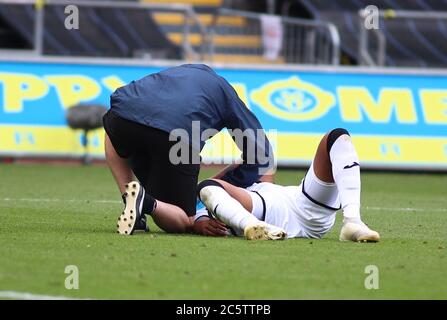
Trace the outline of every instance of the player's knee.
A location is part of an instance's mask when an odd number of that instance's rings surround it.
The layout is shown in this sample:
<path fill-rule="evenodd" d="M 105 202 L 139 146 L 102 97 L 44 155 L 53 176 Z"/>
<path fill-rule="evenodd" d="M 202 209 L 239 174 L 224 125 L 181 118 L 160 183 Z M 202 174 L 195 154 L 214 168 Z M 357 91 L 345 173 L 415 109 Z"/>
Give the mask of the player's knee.
<path fill-rule="evenodd" d="M 329 132 L 327 136 L 327 151 L 329 155 L 329 153 L 332 147 L 335 142 L 340 136 L 345 134 L 350 135 L 348 131 L 346 129 L 342 128 L 336 128 Z"/>
<path fill-rule="evenodd" d="M 216 186 L 221 188 L 224 189 L 223 185 L 217 181 L 213 179 L 207 179 L 202 181 L 198 184 L 197 189 L 198 196 L 201 201 L 203 201 L 202 197 L 204 188 L 211 186 Z"/>

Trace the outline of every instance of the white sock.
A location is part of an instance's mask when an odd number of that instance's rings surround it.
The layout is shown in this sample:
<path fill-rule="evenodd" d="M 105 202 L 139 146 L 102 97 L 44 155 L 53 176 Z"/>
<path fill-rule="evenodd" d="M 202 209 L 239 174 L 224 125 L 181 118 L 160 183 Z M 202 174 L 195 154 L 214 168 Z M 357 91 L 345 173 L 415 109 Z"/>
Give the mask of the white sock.
<path fill-rule="evenodd" d="M 207 209 L 214 213 L 221 221 L 230 226 L 237 229 L 244 230 L 247 226 L 259 223 L 260 221 L 243 207 L 239 202 L 228 194 L 223 188 L 214 185 L 202 188 L 200 192 L 200 196 Z"/>
<path fill-rule="evenodd" d="M 329 153 L 332 166 L 332 171 L 334 179 L 338 189 L 340 202 L 343 210 L 344 222 L 361 222 L 360 213 L 360 201 L 361 187 L 360 172 L 359 159 L 350 136 L 346 134 L 342 134 L 333 144 Z"/>

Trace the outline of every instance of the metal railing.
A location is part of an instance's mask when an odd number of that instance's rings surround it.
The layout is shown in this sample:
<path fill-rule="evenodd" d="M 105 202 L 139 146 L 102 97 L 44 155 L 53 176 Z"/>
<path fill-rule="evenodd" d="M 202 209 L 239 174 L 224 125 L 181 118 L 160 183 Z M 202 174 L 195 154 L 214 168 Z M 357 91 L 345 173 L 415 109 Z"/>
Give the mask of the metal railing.
<path fill-rule="evenodd" d="M 376 66 L 385 66 L 386 62 L 387 47 L 386 42 L 386 37 L 381 29 L 367 28 L 365 24 L 367 17 L 366 11 L 363 9 L 358 11 L 360 36 L 358 52 L 360 60 L 359 65 Z M 422 20 L 447 20 L 447 12 L 423 11 L 397 10 L 388 9 L 388 10 L 378 10 L 378 16 L 382 23 L 393 19 L 397 19 L 401 20 L 405 19 Z M 374 35 L 374 39 L 371 39 L 370 34 Z"/>
<path fill-rule="evenodd" d="M 45 8 L 49 6 L 63 6 L 74 5 L 78 7 L 105 8 L 145 10 L 151 12 L 171 12 L 183 14 L 182 39 L 182 47 L 183 51 L 189 58 L 194 59 L 198 57 L 203 60 L 207 47 L 207 30 L 199 19 L 196 13 L 191 5 L 181 4 L 144 3 L 119 1 L 100 1 L 74 0 L 70 1 L 66 0 L 0 0 L 0 5 L 35 5 L 34 37 L 33 50 L 8 50 L 2 49 L 0 52 L 29 53 L 40 56 L 44 54 L 44 37 L 45 15 Z M 202 39 L 198 52 L 194 48 L 190 39 L 191 33 L 191 27 L 196 26 Z"/>
<path fill-rule="evenodd" d="M 283 38 L 280 56 L 285 63 L 321 64 L 338 65 L 340 62 L 340 37 L 337 29 L 335 25 L 331 23 L 306 19 L 276 16 L 281 20 Z M 259 37 L 258 41 L 250 41 L 255 44 L 250 48 L 243 45 L 240 47 L 236 46 L 227 48 L 229 54 L 245 53 L 263 55 L 262 33 L 261 20 L 264 15 L 251 12 L 221 8 L 217 12 L 213 22 L 210 27 L 209 42 L 209 51 L 211 61 L 216 53 L 216 37 L 221 36 L 238 34 L 243 37 L 246 36 L 248 40 L 252 40 L 256 37 Z M 218 22 L 223 17 L 238 17 L 244 19 L 246 22 L 245 26 L 235 31 L 228 27 L 223 28 L 219 27 Z"/>
<path fill-rule="evenodd" d="M 223 0 L 222 3 L 222 7 L 224 8 L 242 10 L 246 10 L 246 9 L 238 7 L 238 6 L 241 2 L 246 5 L 250 5 L 250 1 L 252 3 L 256 3 L 257 6 L 261 5 L 262 6 L 262 2 L 264 2 L 265 6 L 265 12 L 269 14 L 275 14 L 275 12 L 277 4 L 277 0 L 267 0 L 261 1 L 261 4 L 259 3 L 260 1 L 258 0 Z"/>

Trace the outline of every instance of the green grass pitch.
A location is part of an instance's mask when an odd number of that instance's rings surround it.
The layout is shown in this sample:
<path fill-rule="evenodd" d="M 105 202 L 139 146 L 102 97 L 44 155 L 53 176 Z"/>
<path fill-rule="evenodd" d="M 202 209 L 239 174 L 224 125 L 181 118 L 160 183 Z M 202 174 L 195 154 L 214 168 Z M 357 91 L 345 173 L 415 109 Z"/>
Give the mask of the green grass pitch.
<path fill-rule="evenodd" d="M 150 222 L 151 233 L 126 237 L 115 234 L 116 219 L 122 208 L 119 195 L 108 169 L 100 166 L 84 167 L 77 166 L 13 165 L 1 164 L 0 172 L 0 292 L 11 291 L 44 295 L 100 299 L 381 299 L 447 299 L 447 175 L 363 173 L 363 219 L 382 234 L 382 242 L 375 244 L 343 243 L 338 241 L 341 219 L 340 213 L 332 231 L 321 240 L 297 239 L 274 242 L 252 242 L 239 238 L 210 238 L 198 236 L 164 234 Z M 379 290 L 366 290 L 364 284 L 367 265 L 376 265 L 379 270 Z M 64 272 L 67 265 L 76 265 L 79 269 L 79 290 L 67 290 L 64 285 L 67 276 Z M 287 185 L 300 183 L 304 171 L 280 170 L 276 182 Z M 213 170 L 202 170 L 202 178 L 210 175 Z"/>

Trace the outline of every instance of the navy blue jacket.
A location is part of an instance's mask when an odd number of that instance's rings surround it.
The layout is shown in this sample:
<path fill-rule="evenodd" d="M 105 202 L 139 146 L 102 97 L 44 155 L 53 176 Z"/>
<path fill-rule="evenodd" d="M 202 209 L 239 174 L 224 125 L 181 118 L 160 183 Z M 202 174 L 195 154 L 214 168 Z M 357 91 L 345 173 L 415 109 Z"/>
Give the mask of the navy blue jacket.
<path fill-rule="evenodd" d="M 112 95 L 111 110 L 122 118 L 168 132 L 180 128 L 185 130 L 189 134 L 190 142 L 194 149 L 202 150 L 206 141 L 193 141 L 192 128 L 193 121 L 200 121 L 200 134 L 207 129 L 215 129 L 219 131 L 224 128 L 245 130 L 247 129 L 258 130 L 264 134 L 261 125 L 253 113 L 246 107 L 230 84 L 223 78 L 216 74 L 210 67 L 200 64 L 188 64 L 172 68 L 152 74 L 118 89 Z M 273 164 L 273 157 L 268 139 L 264 135 L 261 139 L 255 135 L 250 134 L 246 138 L 257 147 L 257 155 L 262 155 L 263 159 L 257 156 L 251 163 L 247 163 L 247 145 L 239 142 L 238 147 L 242 152 L 243 164 L 226 173 L 222 179 L 232 184 L 242 187 L 248 187 L 260 178 L 259 169 Z M 269 159 L 269 163 L 265 163 L 265 159 Z"/>

